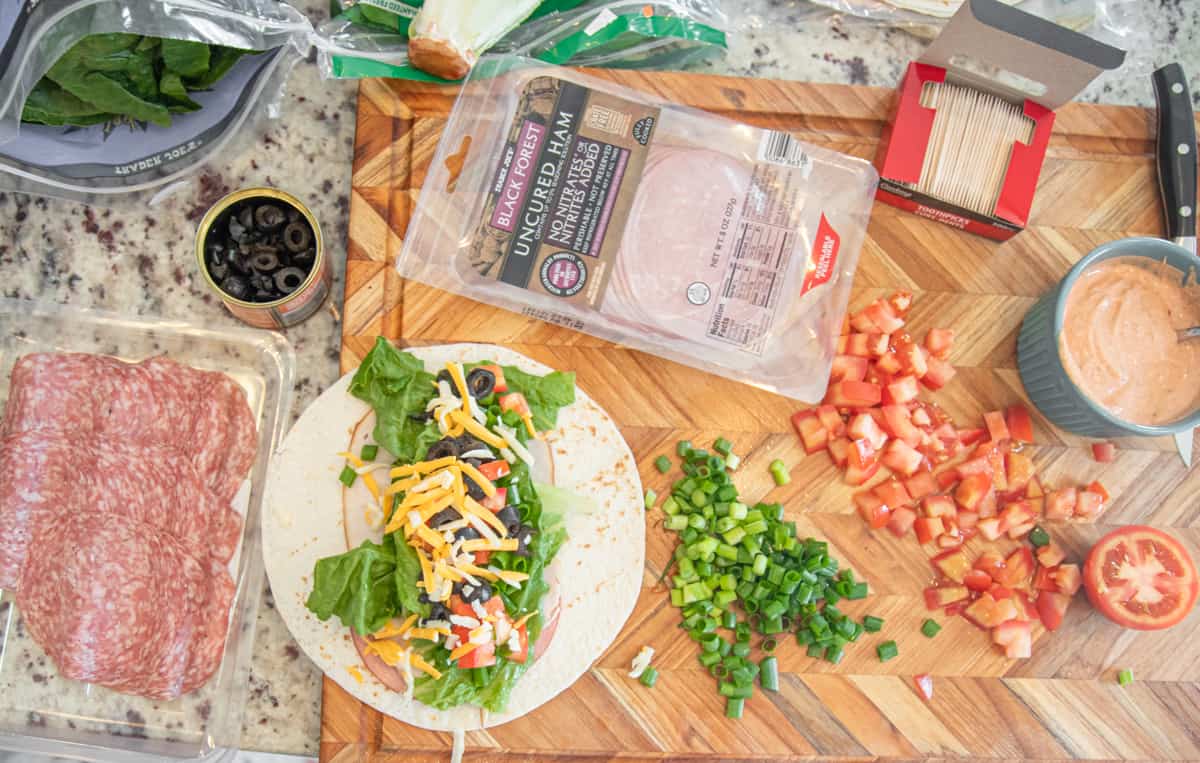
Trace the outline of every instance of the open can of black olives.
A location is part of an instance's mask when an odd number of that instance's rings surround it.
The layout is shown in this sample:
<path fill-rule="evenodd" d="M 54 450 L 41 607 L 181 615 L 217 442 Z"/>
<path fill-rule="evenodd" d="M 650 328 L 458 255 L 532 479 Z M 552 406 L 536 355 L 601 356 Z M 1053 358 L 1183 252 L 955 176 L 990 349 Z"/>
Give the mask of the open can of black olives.
<path fill-rule="evenodd" d="M 263 328 L 286 328 L 302 322 L 317 312 L 330 293 L 332 278 L 319 225 L 309 209 L 296 197 L 275 188 L 259 187 L 239 190 L 224 197 L 210 208 L 199 224 L 195 242 L 196 257 L 203 276 L 233 315 L 250 325 Z"/>

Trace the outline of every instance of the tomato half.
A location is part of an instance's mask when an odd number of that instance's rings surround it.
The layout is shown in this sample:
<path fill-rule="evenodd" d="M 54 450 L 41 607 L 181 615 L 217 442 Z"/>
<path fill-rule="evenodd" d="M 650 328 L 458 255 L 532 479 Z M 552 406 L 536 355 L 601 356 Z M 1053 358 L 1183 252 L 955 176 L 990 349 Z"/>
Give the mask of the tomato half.
<path fill-rule="evenodd" d="M 1143 526 L 1127 526 L 1106 535 L 1092 547 L 1085 562 L 1083 578 L 1089 600 L 1103 615 L 1123 626 L 1140 630 L 1155 630 L 1169 627 L 1179 622 L 1190 612 L 1196 601 L 1200 586 L 1196 568 L 1185 548 L 1174 538 L 1154 528 Z"/>

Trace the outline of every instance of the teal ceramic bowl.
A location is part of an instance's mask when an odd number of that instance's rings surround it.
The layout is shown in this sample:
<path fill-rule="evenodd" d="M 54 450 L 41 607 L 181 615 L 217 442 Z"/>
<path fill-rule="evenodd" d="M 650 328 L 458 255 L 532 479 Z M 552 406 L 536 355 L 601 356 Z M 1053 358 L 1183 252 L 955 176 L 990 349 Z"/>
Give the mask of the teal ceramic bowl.
<path fill-rule="evenodd" d="M 1084 394 L 1072 381 L 1066 371 L 1059 352 L 1059 338 L 1063 326 L 1067 295 L 1083 271 L 1095 263 L 1118 257 L 1140 256 L 1166 262 L 1185 273 L 1194 268 L 1200 272 L 1200 257 L 1171 242 L 1155 238 L 1133 237 L 1107 243 L 1092 251 L 1074 266 L 1055 289 L 1043 296 L 1029 311 L 1023 321 L 1018 339 L 1018 366 L 1024 387 L 1037 408 L 1058 427 L 1087 437 L 1154 436 L 1170 435 L 1200 426 L 1200 410 L 1167 425 L 1149 426 L 1132 423 L 1114 416 Z"/>

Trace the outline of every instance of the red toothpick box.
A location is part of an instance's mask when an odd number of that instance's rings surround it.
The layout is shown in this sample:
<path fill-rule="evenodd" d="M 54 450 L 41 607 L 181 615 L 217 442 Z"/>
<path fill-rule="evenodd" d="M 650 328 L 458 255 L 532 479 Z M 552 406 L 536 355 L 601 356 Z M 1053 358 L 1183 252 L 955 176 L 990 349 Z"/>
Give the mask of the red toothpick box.
<path fill-rule="evenodd" d="M 1007 240 L 1026 226 L 1053 125 L 1055 109 L 1070 101 L 1101 72 L 1121 66 L 1125 52 L 995 0 L 967 0 L 917 62 L 910 63 L 897 92 L 892 120 L 883 131 L 875 162 L 881 177 L 877 197 L 880 201 L 963 230 L 997 240 Z M 929 82 L 961 86 L 992 95 L 1018 106 L 1032 124 L 1029 142 L 1013 141 L 995 204 L 990 214 L 936 197 L 917 189 L 931 146 L 936 110 L 922 105 L 922 93 Z"/>

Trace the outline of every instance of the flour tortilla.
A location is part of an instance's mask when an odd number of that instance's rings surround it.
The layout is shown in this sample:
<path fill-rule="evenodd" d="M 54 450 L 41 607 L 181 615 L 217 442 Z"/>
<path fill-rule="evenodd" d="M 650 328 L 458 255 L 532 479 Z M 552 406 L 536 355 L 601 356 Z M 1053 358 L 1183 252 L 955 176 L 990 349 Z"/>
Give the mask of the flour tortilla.
<path fill-rule="evenodd" d="M 395 718 L 431 730 L 478 730 L 518 718 L 551 699 L 581 676 L 614 639 L 634 607 L 641 586 L 645 538 L 642 489 L 633 456 L 610 417 L 578 387 L 575 402 L 559 412 L 557 429 L 544 435 L 553 454 L 555 484 L 593 500 L 596 507 L 592 513 L 570 513 L 566 519 L 568 538 L 551 566 L 548 577 L 556 581 L 562 609 L 553 641 L 517 683 L 505 712 L 494 714 L 469 705 L 440 712 L 387 688 L 364 667 L 348 631 L 335 616 L 322 623 L 303 605 L 311 590 L 313 566 L 318 559 L 347 551 L 347 532 L 356 537 L 365 530 L 343 518 L 341 484 L 336 480 L 345 462 L 335 454 L 344 448 L 370 407 L 347 392 L 352 374 L 346 375 L 305 411 L 271 461 L 263 518 L 263 552 L 278 611 L 303 650 L 331 678 L 354 697 Z M 466 362 L 490 359 L 541 375 L 553 370 L 513 351 L 492 345 L 456 344 L 408 349 L 434 371 L 449 360 Z"/>

